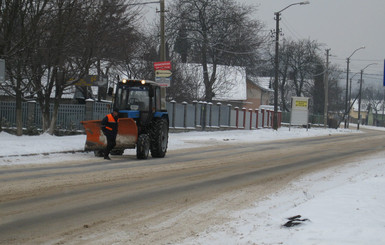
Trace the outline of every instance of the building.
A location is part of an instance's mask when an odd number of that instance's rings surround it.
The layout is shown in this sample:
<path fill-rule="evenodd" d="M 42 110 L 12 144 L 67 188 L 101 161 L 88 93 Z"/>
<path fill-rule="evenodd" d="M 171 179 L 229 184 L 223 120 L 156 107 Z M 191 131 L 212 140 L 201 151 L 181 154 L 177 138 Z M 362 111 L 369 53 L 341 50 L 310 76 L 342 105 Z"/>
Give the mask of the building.
<path fill-rule="evenodd" d="M 258 108 L 262 105 L 269 105 L 271 100 L 273 97 L 274 90 L 271 89 L 270 86 L 272 83 L 272 78 L 270 77 L 257 77 L 255 78 L 247 78 L 247 98 L 245 102 L 244 103 L 244 107 L 250 109 L 254 109 Z"/>

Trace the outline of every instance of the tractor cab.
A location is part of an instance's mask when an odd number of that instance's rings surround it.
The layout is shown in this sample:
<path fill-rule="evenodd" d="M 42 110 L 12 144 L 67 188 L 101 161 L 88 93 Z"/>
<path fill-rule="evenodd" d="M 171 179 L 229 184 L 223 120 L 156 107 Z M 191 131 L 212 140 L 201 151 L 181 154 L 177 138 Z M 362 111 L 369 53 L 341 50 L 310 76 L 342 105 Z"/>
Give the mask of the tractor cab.
<path fill-rule="evenodd" d="M 115 96 L 115 100 L 114 107 L 119 108 L 119 118 L 133 118 L 137 122 L 138 126 L 142 127 L 146 127 L 152 121 L 154 117 L 164 117 L 167 112 L 166 107 L 165 96 L 162 97 L 163 92 L 164 88 L 162 88 L 154 82 L 146 80 L 130 80 L 124 79 L 117 84 Z"/>

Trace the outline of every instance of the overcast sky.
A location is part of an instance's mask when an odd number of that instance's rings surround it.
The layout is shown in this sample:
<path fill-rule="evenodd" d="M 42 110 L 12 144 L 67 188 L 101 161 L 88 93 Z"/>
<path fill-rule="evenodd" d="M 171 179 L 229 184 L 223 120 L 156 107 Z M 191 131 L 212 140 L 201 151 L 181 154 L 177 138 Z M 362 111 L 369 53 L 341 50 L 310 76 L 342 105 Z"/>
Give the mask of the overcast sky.
<path fill-rule="evenodd" d="M 372 82 L 382 84 L 383 80 L 383 76 L 385 53 L 385 0 L 310 0 L 310 4 L 293 6 L 283 11 L 281 17 L 280 26 L 284 35 L 282 38 L 290 38 L 295 40 L 304 39 L 316 40 L 320 43 L 324 44 L 323 49 L 331 49 L 331 54 L 333 55 L 330 59 L 331 63 L 340 65 L 341 69 L 346 70 L 346 59 L 358 48 L 365 45 L 365 49 L 359 50 L 351 57 L 350 68 L 352 74 L 358 72 L 367 65 L 373 63 L 379 63 L 376 65 L 372 65 L 365 70 Z M 255 18 L 265 23 L 267 32 L 275 28 L 274 12 L 280 11 L 287 6 L 302 1 L 290 0 L 235 0 L 241 3 L 258 6 L 255 16 Z M 150 12 L 154 12 L 158 6 L 149 6 Z M 166 0 L 166 7 L 168 2 L 173 0 Z M 359 77 L 357 74 L 354 79 Z"/>
<path fill-rule="evenodd" d="M 379 63 L 365 69 L 365 73 L 374 74 L 370 76 L 382 84 L 385 53 L 385 0 L 310 0 L 310 4 L 306 5 L 295 5 L 283 11 L 280 26 L 285 37 L 289 37 L 293 39 L 307 39 L 316 40 L 320 43 L 325 44 L 324 49 L 330 48 L 333 56 L 330 58 L 332 63 L 339 64 L 346 72 L 346 59 L 358 48 L 365 45 L 365 49 L 359 50 L 351 57 L 350 68 L 352 73 L 358 72 L 367 65 L 373 63 Z M 285 0 L 238 0 L 238 2 L 256 5 L 258 5 L 257 18 L 264 22 L 268 30 L 275 28 L 274 12 L 280 11 L 288 5 L 301 1 Z"/>

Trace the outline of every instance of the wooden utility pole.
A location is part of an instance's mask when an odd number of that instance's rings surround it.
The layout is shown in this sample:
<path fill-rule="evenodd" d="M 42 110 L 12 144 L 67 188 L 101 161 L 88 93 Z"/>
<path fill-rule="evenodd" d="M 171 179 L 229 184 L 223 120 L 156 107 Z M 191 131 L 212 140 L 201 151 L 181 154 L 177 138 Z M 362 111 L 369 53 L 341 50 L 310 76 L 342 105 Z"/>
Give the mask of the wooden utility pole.
<path fill-rule="evenodd" d="M 160 0 L 160 61 L 166 61 L 166 57 L 165 40 L 165 0 Z"/>
<path fill-rule="evenodd" d="M 329 53 L 330 49 L 326 49 L 326 68 L 324 76 L 324 128 L 328 127 L 327 126 L 328 112 L 328 86 L 329 62 Z"/>

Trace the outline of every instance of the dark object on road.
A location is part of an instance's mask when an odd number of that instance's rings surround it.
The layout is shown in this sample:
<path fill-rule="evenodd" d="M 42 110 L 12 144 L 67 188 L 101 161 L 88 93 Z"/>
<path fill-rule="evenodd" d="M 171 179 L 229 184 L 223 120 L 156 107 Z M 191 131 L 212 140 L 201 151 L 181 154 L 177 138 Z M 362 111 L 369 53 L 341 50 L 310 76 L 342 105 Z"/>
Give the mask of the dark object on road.
<path fill-rule="evenodd" d="M 300 219 L 301 217 L 301 215 L 297 215 L 289 218 L 286 219 L 290 220 L 281 226 L 287 227 L 291 227 L 296 226 L 303 224 L 303 222 L 308 221 L 310 220 L 308 219 Z"/>

